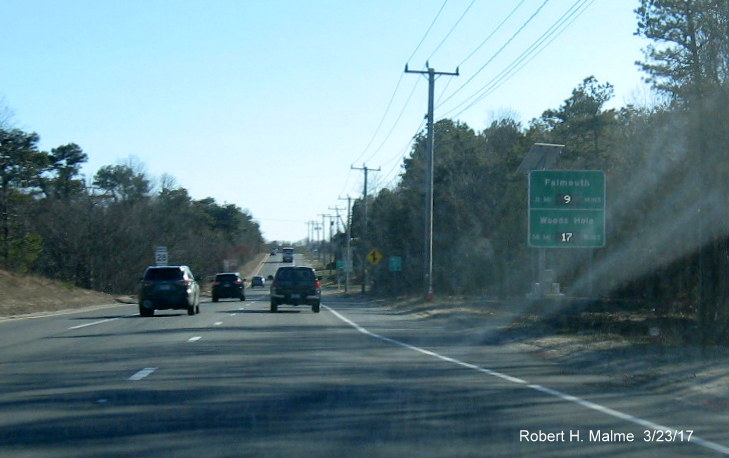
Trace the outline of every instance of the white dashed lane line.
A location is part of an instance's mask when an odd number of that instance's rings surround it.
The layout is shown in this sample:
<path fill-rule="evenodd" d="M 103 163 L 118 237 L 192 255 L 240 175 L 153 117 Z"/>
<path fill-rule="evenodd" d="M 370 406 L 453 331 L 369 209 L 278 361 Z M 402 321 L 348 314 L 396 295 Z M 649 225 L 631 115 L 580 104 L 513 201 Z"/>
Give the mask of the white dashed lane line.
<path fill-rule="evenodd" d="M 188 339 L 187 342 L 194 342 L 198 341 L 202 339 L 202 336 L 195 336 Z"/>
<path fill-rule="evenodd" d="M 67 329 L 72 330 L 79 329 L 91 326 L 93 326 L 112 321 L 119 319 L 117 318 L 109 318 L 111 319 L 106 319 L 94 322 L 79 325 L 70 327 Z"/>
<path fill-rule="evenodd" d="M 138 381 L 143 379 L 153 373 L 158 368 L 154 367 L 150 367 L 152 368 L 146 368 L 139 371 L 135 373 L 135 374 L 128 378 L 129 381 Z"/>

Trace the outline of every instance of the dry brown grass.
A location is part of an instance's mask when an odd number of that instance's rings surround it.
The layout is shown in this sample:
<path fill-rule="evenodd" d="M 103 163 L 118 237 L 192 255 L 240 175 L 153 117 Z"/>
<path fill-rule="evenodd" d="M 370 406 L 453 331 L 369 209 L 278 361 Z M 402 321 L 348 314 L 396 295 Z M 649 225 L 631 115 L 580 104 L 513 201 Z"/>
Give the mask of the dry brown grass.
<path fill-rule="evenodd" d="M 120 302 L 135 304 L 136 298 L 132 296 L 116 296 L 95 291 L 78 288 L 66 283 L 32 275 L 23 275 L 0 270 L 0 318 L 5 318 L 23 315 L 58 311 L 93 306 L 110 305 Z M 241 267 L 240 272 L 249 278 L 252 271 L 266 258 L 263 253 Z M 204 292 L 209 289 L 209 281 L 200 278 L 200 284 Z"/>
<path fill-rule="evenodd" d="M 83 289 L 61 282 L 34 276 L 22 275 L 0 270 L 0 317 L 9 317 L 34 313 L 47 312 L 90 306 L 110 304 L 115 303 L 116 298 L 111 295 Z"/>

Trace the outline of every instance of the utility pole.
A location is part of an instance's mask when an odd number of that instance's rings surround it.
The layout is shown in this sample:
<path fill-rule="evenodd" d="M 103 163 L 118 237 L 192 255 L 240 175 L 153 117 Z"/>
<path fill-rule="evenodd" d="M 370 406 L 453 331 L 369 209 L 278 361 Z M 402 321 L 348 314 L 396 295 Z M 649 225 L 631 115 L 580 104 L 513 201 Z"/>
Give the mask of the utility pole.
<path fill-rule="evenodd" d="M 381 170 L 379 167 L 376 169 L 370 169 L 364 163 L 362 168 L 351 166 L 351 169 L 356 170 L 360 170 L 364 172 L 363 208 L 364 224 L 361 237 L 362 261 L 362 279 L 361 292 L 365 294 L 366 276 L 366 272 L 365 257 L 367 253 L 368 243 L 367 244 L 368 234 L 367 228 L 368 226 L 368 205 L 367 201 L 368 191 L 368 172 L 373 171 L 377 172 Z"/>
<path fill-rule="evenodd" d="M 334 217 L 335 221 L 337 221 L 337 225 L 336 230 L 339 231 L 339 224 L 341 221 L 341 217 L 339 213 L 340 210 L 343 210 L 343 208 L 339 208 L 338 206 L 333 206 L 335 207 L 328 207 L 329 210 L 332 210 L 336 212 L 336 216 L 335 214 Z"/>
<path fill-rule="evenodd" d="M 345 263 L 345 293 L 348 293 L 350 277 L 350 270 L 352 265 L 351 240 L 351 197 L 347 196 L 346 201 L 347 199 L 348 204 L 347 209 L 346 231 L 347 243 Z M 339 200 L 345 200 L 340 197 Z"/>
<path fill-rule="evenodd" d="M 332 262 L 336 263 L 337 259 L 337 248 L 334 244 L 334 238 L 335 230 L 338 235 L 339 231 L 339 224 L 342 218 L 339 214 L 339 210 L 343 210 L 336 206 L 333 207 L 329 207 L 329 210 L 334 210 L 337 214 L 332 216 L 329 222 L 329 245 L 330 253 L 332 257 Z M 334 226 L 335 220 L 337 225 L 336 229 Z M 338 275 L 337 277 L 338 281 L 340 278 Z"/>
<path fill-rule="evenodd" d="M 323 255 L 323 261 L 325 268 L 330 261 L 332 252 L 331 244 L 332 240 L 332 230 L 333 220 L 334 216 L 329 214 L 319 214 L 322 218 L 322 249 L 319 251 L 324 251 Z M 329 218 L 329 240 L 327 244 L 326 240 L 326 227 L 325 218 Z M 326 250 L 323 249 L 326 243 Z"/>
<path fill-rule="evenodd" d="M 309 250 L 313 250 L 314 244 L 315 243 L 314 236 L 316 221 L 311 220 L 307 222 L 308 228 L 308 244 Z"/>
<path fill-rule="evenodd" d="M 432 301 L 433 297 L 433 202 L 433 181 L 434 159 L 434 91 L 435 75 L 459 76 L 459 72 L 458 67 L 455 73 L 441 72 L 437 72 L 426 63 L 427 70 L 423 71 L 412 71 L 408 69 L 408 65 L 405 66 L 405 73 L 414 73 L 428 75 L 429 84 L 428 101 L 427 128 L 426 168 L 425 187 L 425 251 L 425 281 L 427 285 L 427 299 Z"/>

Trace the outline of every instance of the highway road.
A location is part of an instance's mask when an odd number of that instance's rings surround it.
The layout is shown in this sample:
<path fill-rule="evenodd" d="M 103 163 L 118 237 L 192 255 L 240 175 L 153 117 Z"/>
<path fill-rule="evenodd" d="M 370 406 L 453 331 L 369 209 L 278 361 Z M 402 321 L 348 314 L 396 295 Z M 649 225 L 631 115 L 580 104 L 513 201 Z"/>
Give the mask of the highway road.
<path fill-rule="evenodd" d="M 135 305 L 124 305 L 50 316 L 0 321 L 0 457 L 56 457 L 164 456 L 185 457 L 284 456 L 417 457 L 546 456 L 716 456 L 729 452 L 729 422 L 724 414 L 684 406 L 669 394 L 607 387 L 586 375 L 564 374 L 558 366 L 524 352 L 519 346 L 492 338 L 498 321 L 457 326 L 398 312 L 382 303 L 325 294 L 321 313 L 315 314 L 307 307 L 284 307 L 277 313 L 269 313 L 267 289 L 247 290 L 247 300 L 203 301 L 200 315 L 188 316 L 182 311 L 163 311 L 150 318 L 139 317 Z M 273 258 L 262 271 L 277 267 Z"/>

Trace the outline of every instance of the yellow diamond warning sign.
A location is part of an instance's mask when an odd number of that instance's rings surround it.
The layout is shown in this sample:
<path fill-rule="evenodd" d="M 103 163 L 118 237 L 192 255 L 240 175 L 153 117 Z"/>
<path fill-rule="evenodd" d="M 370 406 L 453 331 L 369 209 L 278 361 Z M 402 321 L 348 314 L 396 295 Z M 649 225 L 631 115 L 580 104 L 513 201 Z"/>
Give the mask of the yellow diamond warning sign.
<path fill-rule="evenodd" d="M 372 249 L 371 251 L 367 253 L 366 258 L 368 261 L 374 265 L 378 264 L 383 258 L 384 256 L 376 249 Z"/>

